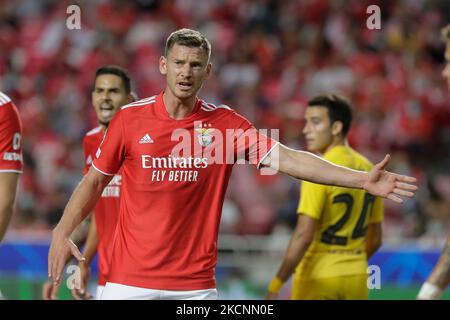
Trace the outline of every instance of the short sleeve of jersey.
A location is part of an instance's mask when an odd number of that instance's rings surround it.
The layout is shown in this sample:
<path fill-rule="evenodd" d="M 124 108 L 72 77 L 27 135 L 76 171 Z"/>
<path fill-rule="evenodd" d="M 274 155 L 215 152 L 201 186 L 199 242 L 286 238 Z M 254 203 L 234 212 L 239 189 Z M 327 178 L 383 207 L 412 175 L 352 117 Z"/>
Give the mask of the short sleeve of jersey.
<path fill-rule="evenodd" d="M 23 165 L 22 150 L 22 126 L 18 111 L 13 102 L 9 102 L 0 106 L 0 172 L 22 172 Z"/>
<path fill-rule="evenodd" d="M 87 141 L 87 140 L 86 136 L 83 140 L 83 146 L 84 160 L 83 171 L 83 175 L 86 175 L 91 165 L 92 164 L 88 164 L 87 160 L 89 157 L 91 153 L 91 149 L 90 151 L 89 148 Z"/>
<path fill-rule="evenodd" d="M 125 156 L 125 150 L 123 120 L 123 114 L 120 110 L 113 118 L 106 131 L 102 142 L 97 150 L 92 166 L 97 170 L 106 175 L 115 175 L 121 166 Z"/>
<path fill-rule="evenodd" d="M 384 201 L 382 198 L 378 197 L 376 197 L 373 207 L 373 209 L 368 221 L 370 223 L 378 223 L 383 221 L 384 219 Z"/>
<path fill-rule="evenodd" d="M 237 139 L 235 146 L 236 159 L 245 159 L 250 163 L 257 166 L 259 169 L 261 163 L 264 159 L 278 143 L 278 142 L 270 137 L 265 132 L 256 129 L 252 123 L 242 116 L 235 113 L 233 120 L 239 121 Z"/>
<path fill-rule="evenodd" d="M 310 182 L 306 181 L 302 181 L 299 205 L 297 211 L 298 214 L 303 214 L 312 218 L 316 219 L 320 219 L 323 211 L 323 208 L 326 202 L 327 192 L 325 185 L 317 184 Z"/>

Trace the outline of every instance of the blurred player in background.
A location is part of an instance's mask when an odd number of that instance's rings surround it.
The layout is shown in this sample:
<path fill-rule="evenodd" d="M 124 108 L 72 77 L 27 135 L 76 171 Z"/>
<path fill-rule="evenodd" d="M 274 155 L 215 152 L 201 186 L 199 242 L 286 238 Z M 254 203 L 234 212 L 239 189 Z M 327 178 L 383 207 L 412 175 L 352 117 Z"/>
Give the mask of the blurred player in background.
<path fill-rule="evenodd" d="M 96 298 L 100 297 L 105 284 L 109 266 L 109 259 L 111 255 L 113 237 L 118 218 L 121 183 L 121 176 L 117 173 L 104 190 L 94 210 L 94 217 L 91 221 L 83 253 L 85 260 L 79 262 L 80 274 L 81 281 L 72 292 L 74 299 L 87 299 L 92 298 L 86 289 L 90 273 L 90 265 L 98 250 L 98 284 Z M 111 120 L 120 107 L 131 102 L 135 99 L 131 90 L 130 78 L 126 71 L 119 67 L 107 65 L 99 68 L 96 72 L 94 87 L 92 93 L 92 101 L 97 117 L 99 126 L 89 131 L 83 139 L 84 161 L 83 176 L 88 172 L 106 130 Z M 43 292 L 44 299 L 56 299 L 58 288 L 49 281 L 44 285 Z"/>
<path fill-rule="evenodd" d="M 444 290 L 445 290 L 450 283 L 450 235 L 449 235 L 440 257 L 435 267 L 426 282 L 422 286 L 418 294 L 417 298 L 421 300 L 429 300 L 440 299 Z M 446 44 L 445 57 L 446 64 L 442 74 L 447 81 L 449 91 L 450 89 L 450 24 L 442 29 L 442 37 Z"/>
<path fill-rule="evenodd" d="M 9 223 L 13 214 L 17 188 L 18 184 L 19 176 L 22 172 L 23 165 L 21 140 L 22 136 L 22 125 L 17 108 L 8 96 L 0 91 L 0 242 L 2 241 L 7 229 Z"/>
<path fill-rule="evenodd" d="M 210 104 L 198 98 L 197 94 L 211 71 L 210 54 L 212 49 L 209 42 L 199 31 L 182 29 L 172 33 L 167 40 L 164 54 L 159 61 L 159 70 L 166 79 L 165 90 L 159 94 L 124 106 L 114 117 L 89 171 L 75 190 L 65 209 L 63 216 L 53 232 L 49 255 L 49 275 L 55 283 L 59 283 L 66 260 L 73 254 L 79 261 L 84 258 L 70 238 L 72 232 L 94 207 L 104 188 L 120 169 L 123 182 L 119 218 L 114 241 L 108 280 L 101 299 L 217 299 L 215 272 L 218 251 L 217 240 L 224 197 L 233 166 L 237 159 L 244 159 L 258 167 L 268 167 L 296 178 L 315 182 L 363 189 L 401 203 L 401 196 L 413 196 L 415 178 L 393 174 L 383 170 L 389 160 L 389 155 L 369 173 L 334 165 L 308 152 L 292 150 L 258 132 L 249 121 L 228 107 Z M 229 132 L 239 132 L 230 148 L 212 136 L 226 137 Z M 172 156 L 181 139 L 189 146 Z M 225 156 L 221 159 L 213 158 L 211 148 Z"/>
<path fill-rule="evenodd" d="M 281 288 L 295 270 L 291 299 L 368 299 L 367 274 L 367 261 L 382 244 L 382 222 L 384 214 L 383 200 L 361 190 L 315 184 L 307 181 L 302 182 L 297 225 L 291 239 L 281 267 L 269 286 L 267 299 L 276 299 Z M 336 95 L 314 97 L 308 104 L 305 114 L 305 126 L 303 130 L 309 151 L 320 153 L 327 161 L 356 170 L 369 171 L 373 168 L 371 162 L 350 147 L 346 137 L 351 125 L 352 115 L 350 104 L 344 99 Z"/>

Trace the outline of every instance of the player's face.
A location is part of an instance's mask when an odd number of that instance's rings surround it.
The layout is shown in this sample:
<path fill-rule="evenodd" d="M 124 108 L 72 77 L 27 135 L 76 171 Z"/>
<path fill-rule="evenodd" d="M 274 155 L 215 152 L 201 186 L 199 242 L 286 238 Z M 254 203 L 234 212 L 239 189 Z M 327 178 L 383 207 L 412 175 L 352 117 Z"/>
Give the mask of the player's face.
<path fill-rule="evenodd" d="M 211 66 L 208 62 L 208 58 L 206 53 L 203 49 L 195 47 L 189 47 L 177 44 L 174 44 L 172 48 L 168 51 L 167 57 L 161 57 L 159 66 L 161 74 L 166 76 L 167 87 L 174 96 L 182 101 L 196 96 L 197 92 L 201 89 L 203 83 L 210 74 Z"/>
<path fill-rule="evenodd" d="M 446 64 L 442 74 L 447 81 L 448 88 L 450 91 L 450 40 L 447 42 L 445 54 L 445 58 Z"/>
<path fill-rule="evenodd" d="M 96 77 L 95 86 L 92 95 L 92 103 L 96 112 L 99 123 L 104 126 L 107 126 L 119 108 L 124 105 L 131 102 L 131 95 L 126 92 L 123 82 L 121 77 L 113 74 L 104 74 Z"/>
<path fill-rule="evenodd" d="M 312 107 L 307 107 L 305 113 L 305 125 L 303 129 L 303 134 L 304 134 L 308 150 L 312 152 L 318 152 L 323 154 L 333 141 L 332 127 L 327 108 L 318 106 Z"/>

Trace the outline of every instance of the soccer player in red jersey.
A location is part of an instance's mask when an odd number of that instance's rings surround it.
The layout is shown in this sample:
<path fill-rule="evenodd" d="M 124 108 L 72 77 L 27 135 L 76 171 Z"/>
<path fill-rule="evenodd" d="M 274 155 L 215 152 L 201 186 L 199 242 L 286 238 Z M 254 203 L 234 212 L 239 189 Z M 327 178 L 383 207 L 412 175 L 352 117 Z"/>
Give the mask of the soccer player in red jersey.
<path fill-rule="evenodd" d="M 13 213 L 19 175 L 22 171 L 23 164 L 21 140 L 22 136 L 22 125 L 17 108 L 8 96 L 0 91 L 0 243 L 5 234 Z"/>
<path fill-rule="evenodd" d="M 215 268 L 217 261 L 217 240 L 222 206 L 232 167 L 244 159 L 260 168 L 270 168 L 297 178 L 325 184 L 364 189 L 375 195 L 402 202 L 401 196 L 411 197 L 416 189 L 415 178 L 393 174 L 384 170 L 389 160 L 389 155 L 369 173 L 352 170 L 334 165 L 308 152 L 292 150 L 257 131 L 249 121 L 228 107 L 210 104 L 198 98 L 197 94 L 211 71 L 210 55 L 211 49 L 209 42 L 201 33 L 186 28 L 172 33 L 167 40 L 164 54 L 159 61 L 159 70 L 166 78 L 166 89 L 159 94 L 122 107 L 114 117 L 90 169 L 72 195 L 60 221 L 54 230 L 49 255 L 49 277 L 58 284 L 66 260 L 71 254 L 80 260 L 84 258 L 69 237 L 74 228 L 85 218 L 95 205 L 104 188 L 120 168 L 123 183 L 118 224 L 115 233 L 109 275 L 101 299 L 217 299 Z"/>
<path fill-rule="evenodd" d="M 432 272 L 427 280 L 422 286 L 418 294 L 417 299 L 422 300 L 433 300 L 440 299 L 445 289 L 450 283 L 450 236 L 448 236 L 445 246 L 437 263 Z M 449 90 L 450 90 L 450 24 L 441 30 L 443 39 L 446 43 L 446 47 L 445 56 L 446 64 L 442 74 L 447 81 Z"/>
<path fill-rule="evenodd" d="M 79 288 L 72 289 L 72 294 L 75 299 L 86 299 L 91 298 L 86 288 L 90 272 L 90 264 L 98 251 L 98 284 L 96 298 L 100 297 L 106 282 L 109 266 L 109 259 L 111 255 L 113 238 L 119 211 L 119 202 L 121 190 L 121 174 L 116 174 L 103 192 L 94 209 L 94 217 L 91 221 L 83 253 L 85 260 L 79 262 L 80 282 L 75 285 Z M 89 131 L 83 139 L 84 163 L 83 175 L 87 174 L 106 130 L 111 120 L 120 107 L 134 101 L 131 91 L 130 79 L 126 71 L 116 66 L 102 66 L 96 72 L 94 87 L 92 93 L 92 102 L 99 122 L 99 126 Z M 54 286 L 49 282 L 44 285 L 43 294 L 44 299 L 55 299 L 57 294 L 58 286 Z"/>

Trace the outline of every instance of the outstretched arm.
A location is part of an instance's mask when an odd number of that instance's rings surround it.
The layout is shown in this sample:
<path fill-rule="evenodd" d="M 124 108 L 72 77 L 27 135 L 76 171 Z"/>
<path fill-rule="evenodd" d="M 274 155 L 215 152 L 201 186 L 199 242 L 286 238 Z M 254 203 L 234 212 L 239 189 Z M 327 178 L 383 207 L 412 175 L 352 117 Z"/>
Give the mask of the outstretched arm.
<path fill-rule="evenodd" d="M 271 300 L 276 299 L 282 286 L 290 277 L 299 263 L 300 263 L 303 257 L 310 245 L 313 239 L 316 226 L 316 220 L 310 217 L 301 214 L 298 218 L 296 228 L 291 238 L 281 266 L 277 274 L 273 279 L 269 286 L 266 296 L 266 300 Z"/>
<path fill-rule="evenodd" d="M 436 265 L 428 279 L 423 285 L 419 293 L 417 298 L 422 300 L 426 300 L 439 299 L 445 289 L 450 283 L 450 235 L 448 236 L 446 244 Z"/>
<path fill-rule="evenodd" d="M 97 252 L 98 240 L 95 215 L 93 212 L 92 217 L 90 222 L 88 235 L 86 240 L 83 252 L 83 256 L 86 258 L 85 264 L 90 265 L 95 256 Z"/>
<path fill-rule="evenodd" d="M 399 196 L 413 197 L 417 186 L 413 184 L 417 180 L 413 177 L 395 174 L 384 170 L 390 159 L 388 154 L 383 161 L 375 165 L 369 173 L 355 170 L 336 165 L 309 152 L 293 150 L 279 143 L 264 160 L 262 166 L 270 167 L 278 171 L 289 175 L 295 178 L 310 181 L 315 183 L 353 188 L 364 189 L 374 195 L 389 199 L 398 203 L 404 202 Z"/>
<path fill-rule="evenodd" d="M 72 253 L 80 262 L 84 259 L 75 244 L 71 241 L 70 236 L 73 231 L 81 222 L 93 209 L 96 203 L 100 197 L 104 187 L 108 184 L 112 177 L 103 174 L 91 167 L 89 171 L 84 177 L 73 193 L 64 211 L 62 218 L 52 233 L 52 240 L 49 252 L 48 263 L 48 273 L 55 283 L 59 283 L 64 266 Z"/>

